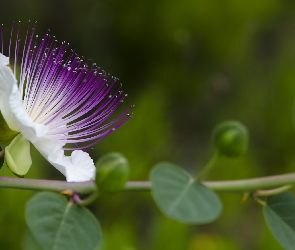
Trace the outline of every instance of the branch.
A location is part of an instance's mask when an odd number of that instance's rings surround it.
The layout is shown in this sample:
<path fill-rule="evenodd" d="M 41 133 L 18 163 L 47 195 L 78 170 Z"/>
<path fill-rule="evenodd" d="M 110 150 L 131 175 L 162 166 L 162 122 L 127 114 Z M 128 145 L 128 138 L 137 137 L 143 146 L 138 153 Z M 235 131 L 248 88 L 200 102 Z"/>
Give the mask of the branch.
<path fill-rule="evenodd" d="M 75 193 L 86 194 L 92 193 L 96 191 L 96 187 L 94 181 L 80 182 L 71 182 L 51 180 L 29 179 L 24 179 L 0 176 L 0 188 L 11 188 L 31 190 L 46 191 L 62 192 Z M 206 181 L 202 183 L 209 188 L 216 191 L 235 192 L 249 192 L 253 191 L 258 190 L 270 189 L 286 185 L 291 185 L 295 184 L 295 173 L 289 173 L 291 174 L 286 174 L 256 178 L 240 180 L 216 181 Z M 128 181 L 123 191 L 150 191 L 152 187 L 151 182 L 147 181 Z"/>
<path fill-rule="evenodd" d="M 202 183 L 211 189 L 216 191 L 239 192 L 249 192 L 261 189 L 270 189 L 286 185 L 290 185 L 295 184 L 295 173 L 289 173 L 291 174 L 286 174 L 270 176 L 248 179 L 240 180 L 218 181 L 208 181 Z"/>

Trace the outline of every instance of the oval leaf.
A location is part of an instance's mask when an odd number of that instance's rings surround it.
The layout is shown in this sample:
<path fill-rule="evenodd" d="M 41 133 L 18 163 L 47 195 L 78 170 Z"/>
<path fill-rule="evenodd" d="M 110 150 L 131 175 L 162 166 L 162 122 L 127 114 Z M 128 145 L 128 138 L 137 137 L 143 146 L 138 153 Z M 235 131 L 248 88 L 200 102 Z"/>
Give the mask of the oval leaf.
<path fill-rule="evenodd" d="M 218 196 L 211 190 L 195 180 L 186 172 L 184 170 L 173 164 L 167 163 L 158 163 L 151 173 L 152 193 L 154 198 L 160 209 L 166 216 L 185 223 L 193 223 L 198 224 L 207 223 L 215 220 L 220 214 L 222 210 L 222 205 Z"/>
<path fill-rule="evenodd" d="M 266 203 L 264 207 L 264 215 L 268 225 L 273 234 L 278 241 L 284 248 L 289 249 L 294 249 L 295 243 L 295 199 L 294 195 L 289 192 L 284 192 L 267 198 Z"/>
<path fill-rule="evenodd" d="M 78 206 L 77 204 L 69 203 L 65 197 L 59 194 L 48 192 L 41 192 L 30 199 L 26 205 L 26 221 L 32 233 L 42 247 L 42 249 L 49 250 L 93 250 L 98 244 L 102 237 L 99 223 L 93 215 L 84 207 Z"/>

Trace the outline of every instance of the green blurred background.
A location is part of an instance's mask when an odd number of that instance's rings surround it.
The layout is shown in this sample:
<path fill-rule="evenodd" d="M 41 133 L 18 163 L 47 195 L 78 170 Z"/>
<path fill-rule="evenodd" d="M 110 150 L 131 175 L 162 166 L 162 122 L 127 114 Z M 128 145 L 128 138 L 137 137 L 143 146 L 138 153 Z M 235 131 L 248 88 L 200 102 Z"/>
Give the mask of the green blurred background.
<path fill-rule="evenodd" d="M 250 148 L 246 155 L 238 159 L 223 159 L 210 179 L 238 179 L 290 172 L 295 170 L 295 135 L 293 125 L 293 112 L 295 89 L 295 2 L 284 0 L 262 0 L 258 1 L 234 0 L 153 0 L 147 1 L 91 0 L 12 0 L 8 1 L 0 0 L 0 19 L 9 34 L 12 21 L 22 21 L 25 30 L 27 20 L 38 21 L 37 33 L 42 36 L 49 28 L 59 41 L 68 41 L 72 49 L 77 48 L 78 54 L 91 59 L 105 70 L 115 76 L 119 77 L 128 96 L 124 105 L 135 104 L 134 118 L 99 143 L 91 153 L 95 160 L 103 154 L 113 151 L 121 152 L 129 159 L 131 168 L 131 180 L 146 180 L 153 165 L 159 161 L 166 160 L 175 162 L 195 175 L 214 152 L 210 143 L 210 134 L 215 125 L 224 120 L 235 119 L 244 123 L 250 130 Z M 189 226 L 164 218 L 154 204 L 149 193 L 134 192 L 101 197 L 91 208 L 101 223 L 105 239 L 105 250 L 159 250 L 163 249 L 182 250 L 282 249 L 274 239 L 264 223 L 261 208 L 251 200 L 242 203 L 241 195 L 227 193 L 221 194 L 224 205 L 224 213 L 215 223 L 199 226 Z M 0 210 L 0 249 L 33 249 L 24 220 L 24 203 L 34 192 L 2 189 L 0 193 L 2 204 Z M 50 167 L 34 150 L 34 165 L 27 176 L 37 178 L 64 179 L 53 167 Z M 7 170 L 1 169 L 3 175 L 11 175 Z"/>

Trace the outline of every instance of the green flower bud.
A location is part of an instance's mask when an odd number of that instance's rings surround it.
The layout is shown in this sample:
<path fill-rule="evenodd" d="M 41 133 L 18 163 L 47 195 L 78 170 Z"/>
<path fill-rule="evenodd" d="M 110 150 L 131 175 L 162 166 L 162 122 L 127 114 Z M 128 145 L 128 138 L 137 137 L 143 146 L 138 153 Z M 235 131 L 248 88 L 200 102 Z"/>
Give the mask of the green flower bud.
<path fill-rule="evenodd" d="M 127 159 L 122 155 L 118 153 L 110 153 L 100 158 L 96 163 L 96 169 L 97 167 L 96 176 L 96 184 L 99 190 L 107 192 L 118 192 L 123 189 L 128 179 L 129 173 L 129 167 Z"/>
<path fill-rule="evenodd" d="M 246 127 L 244 125 L 237 121 L 227 121 L 218 125 L 214 130 L 212 134 L 212 136 L 213 142 L 217 149 L 218 149 L 219 153 L 228 157 L 234 157 L 239 156 L 244 153 L 246 152 L 248 145 L 248 131 Z"/>
<path fill-rule="evenodd" d="M 11 130 L 7 124 L 1 112 L 0 113 L 0 145 L 3 145 L 8 143 L 13 140 L 13 139 L 18 133 L 18 132 Z"/>

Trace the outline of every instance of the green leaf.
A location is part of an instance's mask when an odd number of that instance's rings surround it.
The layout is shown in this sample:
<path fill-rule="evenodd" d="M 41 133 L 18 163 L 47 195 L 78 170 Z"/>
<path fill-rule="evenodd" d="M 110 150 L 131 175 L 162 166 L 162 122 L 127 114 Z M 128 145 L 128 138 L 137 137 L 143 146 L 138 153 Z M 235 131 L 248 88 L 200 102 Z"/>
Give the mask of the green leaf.
<path fill-rule="evenodd" d="M 95 217 L 84 207 L 68 202 L 66 198 L 59 194 L 48 192 L 39 193 L 29 200 L 26 206 L 26 221 L 32 233 L 44 250 L 93 250 L 99 243 L 102 237 L 100 226 Z"/>
<path fill-rule="evenodd" d="M 294 195 L 289 192 L 285 192 L 267 198 L 266 203 L 264 207 L 264 215 L 268 225 L 273 234 L 278 241 L 284 248 L 288 249 L 293 250 L 295 245 L 295 199 Z"/>
<path fill-rule="evenodd" d="M 161 211 L 168 217 L 172 218 L 185 223 L 192 223 L 197 224 L 208 223 L 215 220 L 220 214 L 222 210 L 222 205 L 218 196 L 211 190 L 195 180 L 186 172 L 184 170 L 173 164 L 167 163 L 158 163 L 151 173 L 152 189 L 152 194 Z"/>

